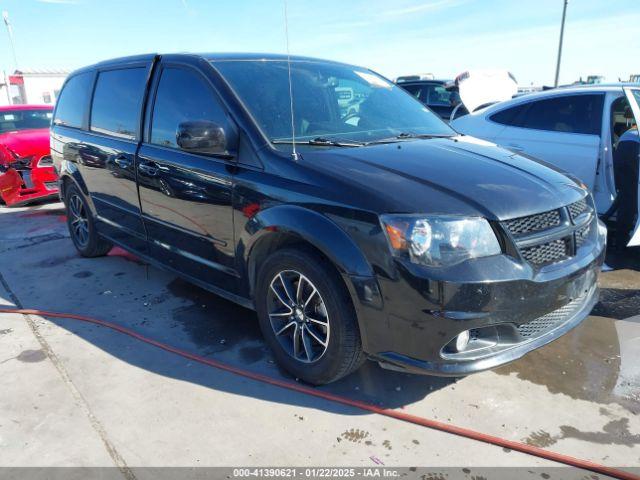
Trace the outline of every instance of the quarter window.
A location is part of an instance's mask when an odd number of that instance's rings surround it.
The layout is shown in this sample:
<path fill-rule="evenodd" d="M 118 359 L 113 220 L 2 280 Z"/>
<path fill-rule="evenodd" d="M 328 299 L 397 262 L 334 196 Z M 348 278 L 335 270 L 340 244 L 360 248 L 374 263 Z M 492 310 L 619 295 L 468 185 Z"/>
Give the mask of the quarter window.
<path fill-rule="evenodd" d="M 179 124 L 186 121 L 204 120 L 213 122 L 225 127 L 227 123 L 226 114 L 208 83 L 202 76 L 194 71 L 181 68 L 168 67 L 163 69 L 157 91 L 154 107 L 151 128 L 151 143 L 165 147 L 178 148 L 176 141 L 176 134 Z"/>
<path fill-rule="evenodd" d="M 93 76 L 91 72 L 87 72 L 73 76 L 67 80 L 62 91 L 59 96 L 55 113 L 54 124 L 78 128 L 82 127 L 86 107 L 88 102 L 88 98 Z"/>
<path fill-rule="evenodd" d="M 146 67 L 104 71 L 99 73 L 92 104 L 90 128 L 93 131 L 128 139 L 135 139 L 139 120 L 140 111 L 146 80 Z"/>

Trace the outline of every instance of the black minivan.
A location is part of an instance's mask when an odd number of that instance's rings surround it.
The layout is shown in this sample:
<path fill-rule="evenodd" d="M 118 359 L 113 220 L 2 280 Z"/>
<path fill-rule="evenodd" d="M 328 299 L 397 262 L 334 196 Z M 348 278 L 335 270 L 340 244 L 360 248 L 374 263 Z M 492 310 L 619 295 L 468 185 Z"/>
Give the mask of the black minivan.
<path fill-rule="evenodd" d="M 237 303 L 256 310 L 261 329 L 278 362 L 293 375 L 315 385 L 333 381 L 356 369 L 366 357 L 388 368 L 441 375 L 463 375 L 503 364 L 551 341 L 582 322 L 598 299 L 597 278 L 604 254 L 606 233 L 594 210 L 593 200 L 582 184 L 542 164 L 474 138 L 458 134 L 404 90 L 369 69 L 311 58 L 245 54 L 173 54 L 136 56 L 108 61 L 75 71 L 66 80 L 55 111 L 51 133 L 51 150 L 67 212 L 71 239 L 82 256 L 104 255 L 116 244 L 147 261 Z"/>

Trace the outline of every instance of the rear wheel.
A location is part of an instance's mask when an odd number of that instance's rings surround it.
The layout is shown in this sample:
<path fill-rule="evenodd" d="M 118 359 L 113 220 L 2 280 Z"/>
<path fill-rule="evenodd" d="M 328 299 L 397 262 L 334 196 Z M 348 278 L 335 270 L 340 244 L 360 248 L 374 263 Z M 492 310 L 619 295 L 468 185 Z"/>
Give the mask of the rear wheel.
<path fill-rule="evenodd" d="M 343 282 L 335 270 L 326 261 L 314 252 L 300 249 L 285 249 L 272 254 L 265 262 L 260 272 L 256 292 L 256 303 L 261 329 L 279 364 L 294 376 L 312 384 L 323 384 L 332 382 L 348 374 L 360 366 L 364 358 L 355 311 Z"/>
<path fill-rule="evenodd" d="M 67 223 L 72 241 L 80 254 L 85 257 L 95 257 L 102 256 L 109 252 L 113 245 L 98 235 L 95 226 L 95 222 L 91 214 L 85 197 L 75 185 L 70 185 L 67 189 L 65 197 L 65 201 L 67 217 Z"/>

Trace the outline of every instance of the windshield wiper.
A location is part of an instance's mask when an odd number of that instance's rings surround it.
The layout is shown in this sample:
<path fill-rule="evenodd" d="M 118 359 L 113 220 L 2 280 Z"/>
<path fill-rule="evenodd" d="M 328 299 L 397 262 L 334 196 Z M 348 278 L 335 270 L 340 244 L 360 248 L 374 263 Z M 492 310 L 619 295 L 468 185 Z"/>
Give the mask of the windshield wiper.
<path fill-rule="evenodd" d="M 296 144 L 302 145 L 323 146 L 350 147 L 358 147 L 366 144 L 358 142 L 350 141 L 334 140 L 324 137 L 318 137 L 308 140 L 296 140 Z M 290 139 L 282 140 L 275 139 L 277 140 L 272 140 L 272 144 L 291 144 L 295 143 Z"/>
<path fill-rule="evenodd" d="M 393 137 L 390 137 L 372 141 L 366 143 L 366 145 L 380 144 L 387 143 L 395 143 L 399 141 L 410 139 L 421 139 L 444 138 L 450 138 L 456 136 L 451 134 L 419 134 L 403 132 Z"/>

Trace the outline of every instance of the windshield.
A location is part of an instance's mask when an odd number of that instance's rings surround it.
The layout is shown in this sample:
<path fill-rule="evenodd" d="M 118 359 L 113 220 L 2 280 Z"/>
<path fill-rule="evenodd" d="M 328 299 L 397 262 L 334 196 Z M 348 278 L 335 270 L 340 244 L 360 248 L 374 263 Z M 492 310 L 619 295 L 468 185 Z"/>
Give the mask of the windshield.
<path fill-rule="evenodd" d="M 32 110 L 5 110 L 0 112 L 0 133 L 4 133 L 23 130 L 49 128 L 52 116 L 52 111 L 44 109 Z"/>
<path fill-rule="evenodd" d="M 367 143 L 398 136 L 421 135 L 450 136 L 456 133 L 413 97 L 394 84 L 367 70 L 345 65 L 312 61 L 292 61 L 291 66 L 294 122 L 296 141 L 304 142 L 318 138 Z M 271 141 L 290 141 L 292 137 L 288 68 L 287 61 L 217 61 L 212 63 L 227 80 Z"/>

